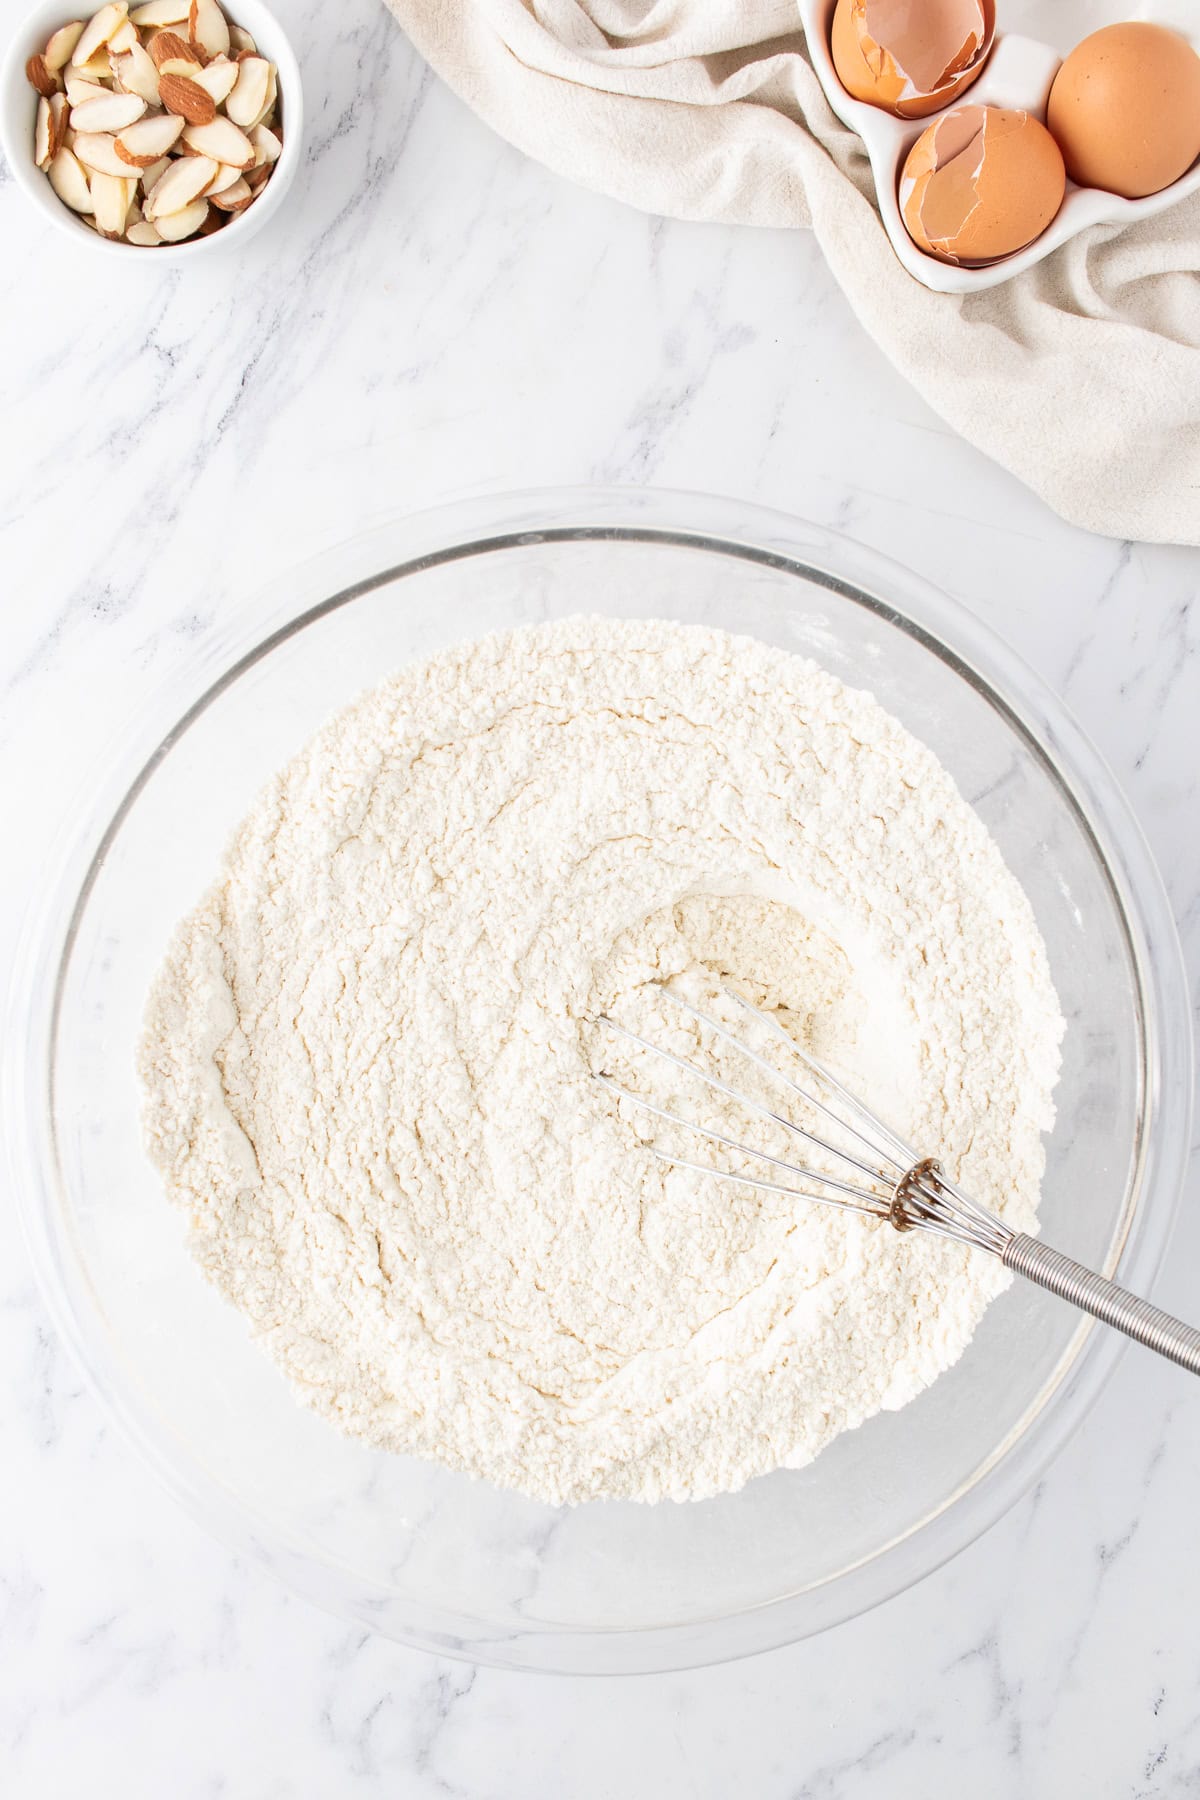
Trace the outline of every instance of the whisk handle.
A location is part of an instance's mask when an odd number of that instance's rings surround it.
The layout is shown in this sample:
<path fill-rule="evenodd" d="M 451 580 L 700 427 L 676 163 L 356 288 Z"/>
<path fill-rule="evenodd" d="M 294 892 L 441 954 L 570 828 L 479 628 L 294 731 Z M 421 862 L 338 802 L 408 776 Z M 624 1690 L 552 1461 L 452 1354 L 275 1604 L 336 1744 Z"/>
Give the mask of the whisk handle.
<path fill-rule="evenodd" d="M 1004 1265 L 1193 1373 L 1200 1374 L 1200 1329 L 1186 1324 L 1038 1240 L 1024 1234 L 1016 1234 L 1001 1255 Z"/>

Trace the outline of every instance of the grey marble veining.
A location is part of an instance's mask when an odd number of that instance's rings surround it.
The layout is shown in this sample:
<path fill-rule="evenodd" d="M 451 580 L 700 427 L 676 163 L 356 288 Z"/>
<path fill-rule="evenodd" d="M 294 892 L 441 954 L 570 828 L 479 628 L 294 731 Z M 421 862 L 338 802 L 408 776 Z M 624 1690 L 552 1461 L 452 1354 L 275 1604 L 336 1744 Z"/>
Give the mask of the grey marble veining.
<path fill-rule="evenodd" d="M 152 694 L 276 572 L 385 515 L 467 493 L 556 482 L 643 481 L 746 495 L 843 528 L 959 594 L 1064 694 L 1127 788 L 1166 877 L 1195 983 L 1199 974 L 1200 553 L 1119 544 L 1078 534 L 941 426 L 864 337 L 806 235 L 742 233 L 649 220 L 570 187 L 498 142 L 419 63 L 377 0 L 327 7 L 276 0 L 304 63 L 311 120 L 307 159 L 282 217 L 240 254 L 169 275 L 85 257 L 47 231 L 0 169 L 6 427 L 0 446 L 0 758 L 7 853 L 0 861 L 0 925 L 6 962 L 50 839 L 84 775 Z M 8 1206 L 0 1213 L 0 1792 L 15 1799 L 321 1800 L 359 1794 L 454 1800 L 727 1800 L 897 1800 L 963 1792 L 978 1800 L 1180 1800 L 1200 1793 L 1200 1580 L 1193 1548 L 1200 1475 L 1200 1387 L 1131 1353 L 1082 1431 L 1033 1492 L 981 1542 L 915 1590 L 816 1642 L 726 1668 L 618 1683 L 509 1676 L 411 1654 L 322 1615 L 210 1541 L 159 1491 L 86 1390 L 43 1313 Z M 1158 1297 L 1195 1317 L 1200 1230 L 1194 1184 Z M 5 34 L 20 15 L 18 0 L 0 0 Z"/>

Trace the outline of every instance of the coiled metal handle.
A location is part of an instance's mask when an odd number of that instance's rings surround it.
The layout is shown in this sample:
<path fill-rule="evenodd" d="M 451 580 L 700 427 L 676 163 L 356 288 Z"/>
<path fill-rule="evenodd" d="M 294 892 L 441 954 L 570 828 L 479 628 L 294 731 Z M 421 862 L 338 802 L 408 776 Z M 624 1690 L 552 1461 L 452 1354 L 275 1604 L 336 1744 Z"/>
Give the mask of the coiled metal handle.
<path fill-rule="evenodd" d="M 1138 1342 L 1196 1374 L 1200 1374 L 1200 1330 L 1186 1324 L 1038 1240 L 1024 1234 L 1016 1234 L 1001 1255 L 1004 1265 L 1080 1308 Z"/>

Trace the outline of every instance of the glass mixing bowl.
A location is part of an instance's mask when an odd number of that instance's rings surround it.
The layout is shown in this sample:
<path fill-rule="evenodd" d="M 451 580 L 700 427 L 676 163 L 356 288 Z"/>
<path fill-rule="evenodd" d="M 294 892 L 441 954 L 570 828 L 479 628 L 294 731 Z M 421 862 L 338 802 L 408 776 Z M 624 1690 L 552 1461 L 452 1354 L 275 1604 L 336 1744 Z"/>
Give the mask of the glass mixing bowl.
<path fill-rule="evenodd" d="M 600 1503 L 557 1511 L 420 1462 L 368 1451 L 300 1408 L 234 1312 L 200 1278 L 141 1146 L 133 1050 L 147 987 L 173 927 L 210 881 L 227 836 L 261 784 L 331 713 L 400 664 L 468 636 L 564 613 L 659 616 L 732 628 L 807 655 L 876 697 L 934 750 L 983 817 L 1036 909 L 1069 1028 L 1041 1216 L 1048 1240 L 1144 1294 L 1150 1289 L 1180 1191 L 1190 1118 L 1190 1029 L 1181 959 L 1169 909 L 1144 842 L 1110 776 L 1053 696 L 965 610 L 892 564 L 824 531 L 735 502 L 653 493 L 561 492 L 462 504 L 387 526 L 290 575 L 145 718 L 70 830 L 33 907 L 8 1019 L 5 1099 L 16 1186 L 45 1297 L 91 1382 L 166 1482 L 205 1525 L 326 1607 L 388 1636 L 446 1654 L 525 1669 L 619 1672 L 690 1666 L 762 1650 L 826 1628 L 913 1583 L 980 1533 L 1042 1472 L 1112 1370 L 1121 1342 L 1037 1290 L 1018 1284 L 993 1305 L 965 1356 L 915 1403 L 842 1437 L 806 1470 L 757 1479 L 738 1495 L 689 1505 Z"/>

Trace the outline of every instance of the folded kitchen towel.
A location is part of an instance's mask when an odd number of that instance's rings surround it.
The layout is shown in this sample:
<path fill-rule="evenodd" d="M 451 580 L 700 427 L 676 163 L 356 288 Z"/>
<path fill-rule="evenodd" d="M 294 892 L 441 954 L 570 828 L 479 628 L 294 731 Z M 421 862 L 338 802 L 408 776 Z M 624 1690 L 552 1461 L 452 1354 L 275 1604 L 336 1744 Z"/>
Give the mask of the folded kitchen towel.
<path fill-rule="evenodd" d="M 1094 227 L 1009 284 L 973 296 L 938 296 L 911 278 L 896 260 L 873 203 L 870 170 L 858 139 L 833 116 L 806 55 L 794 0 L 387 0 L 424 58 L 469 105 L 510 142 L 563 175 L 645 210 L 686 219 L 812 229 L 861 321 L 897 367 L 957 431 L 1015 473 L 1069 520 L 1109 536 L 1200 545 L 1200 194 L 1132 227 Z"/>

